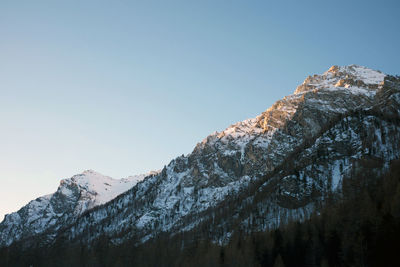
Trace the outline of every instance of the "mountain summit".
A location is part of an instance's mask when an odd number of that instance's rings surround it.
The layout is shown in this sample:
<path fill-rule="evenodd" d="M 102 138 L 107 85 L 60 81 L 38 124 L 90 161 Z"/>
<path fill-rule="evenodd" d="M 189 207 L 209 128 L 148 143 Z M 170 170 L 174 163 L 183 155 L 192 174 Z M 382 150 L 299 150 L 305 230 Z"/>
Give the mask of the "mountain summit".
<path fill-rule="evenodd" d="M 302 85 L 298 86 L 294 93 L 297 94 L 313 90 L 324 89 L 330 89 L 332 90 L 346 88 L 355 93 L 373 94 L 383 82 L 386 75 L 379 71 L 376 71 L 362 66 L 354 65 L 340 67 L 335 65 L 333 66 L 327 71 L 321 75 L 308 76 Z"/>
<path fill-rule="evenodd" d="M 70 178 L 61 180 L 59 187 L 55 193 L 40 197 L 30 202 L 17 212 L 6 215 L 4 220 L 0 225 L 0 245 L 9 245 L 11 242 L 34 235 L 42 233 L 49 230 L 56 231 L 64 225 L 72 223 L 75 219 L 86 211 L 96 206 L 104 204 L 129 189 L 146 176 L 144 175 L 138 175 L 119 180 L 103 175 L 92 170 L 87 170 L 80 174 L 76 175 Z"/>
<path fill-rule="evenodd" d="M 279 100 L 259 116 L 232 125 L 223 131 L 211 134 L 198 144 L 190 154 L 173 159 L 161 172 L 149 175 L 130 189 L 102 206 L 90 209 L 96 203 L 101 204 L 107 202 L 101 197 L 92 198 L 91 187 L 87 187 L 82 195 L 90 201 L 77 204 L 79 188 L 86 187 L 77 177 L 66 182 L 65 192 L 59 194 L 74 204 L 52 208 L 58 218 L 42 237 L 47 242 L 58 240 L 89 243 L 105 236 L 115 244 L 122 243 L 129 239 L 137 243 L 145 242 L 161 233 L 175 234 L 197 229 L 203 229 L 202 234 L 218 242 L 226 242 L 234 231 L 251 232 L 274 228 L 291 220 L 301 221 L 307 218 L 330 193 L 340 193 L 344 180 L 360 170 L 360 166 L 371 166 L 371 172 L 382 172 L 391 160 L 398 159 L 400 155 L 400 78 L 355 65 L 340 67 L 334 66 L 321 75 L 309 76 L 292 94 Z M 44 212 L 21 212 L 21 214 L 10 216 L 0 225 L 2 240 L 9 244 L 18 239 L 22 234 L 35 235 L 35 227 L 20 228 L 22 215 L 24 222 L 48 220 Z M 82 214 L 82 210 L 88 211 L 72 220 L 62 215 L 64 210 L 72 210 L 68 214 Z M 102 182 L 101 192 L 108 200 L 117 194 L 106 194 L 107 182 Z M 48 198 L 35 202 L 37 206 L 47 206 Z M 31 203 L 20 211 L 29 210 Z"/>

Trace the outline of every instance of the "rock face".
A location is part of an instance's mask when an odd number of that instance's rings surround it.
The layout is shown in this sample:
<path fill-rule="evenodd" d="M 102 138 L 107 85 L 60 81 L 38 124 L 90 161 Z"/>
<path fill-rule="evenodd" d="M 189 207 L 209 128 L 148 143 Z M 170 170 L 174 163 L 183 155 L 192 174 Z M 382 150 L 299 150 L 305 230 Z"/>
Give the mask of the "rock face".
<path fill-rule="evenodd" d="M 343 67 L 334 66 L 322 75 L 310 76 L 295 90 L 294 94 L 283 98 L 257 117 L 237 123 L 220 132 L 213 133 L 198 144 L 189 155 L 176 158 L 160 172 L 148 176 L 131 189 L 104 205 L 95 208 L 83 214 L 61 232 L 52 231 L 42 237 L 49 242 L 58 238 L 74 241 L 83 240 L 89 243 L 101 236 L 108 236 L 112 242 L 118 243 L 133 237 L 142 242 L 161 232 L 175 233 L 189 230 L 205 223 L 216 241 L 223 242 L 236 226 L 246 231 L 255 231 L 275 227 L 289 220 L 303 220 L 317 207 L 319 201 L 332 191 L 340 192 L 343 179 L 352 175 L 366 159 L 377 166 L 373 171 L 382 171 L 389 161 L 400 157 L 400 79 L 360 66 L 352 65 Z M 227 211 L 226 206 L 234 207 Z"/>
<path fill-rule="evenodd" d="M 17 240 L 23 239 L 49 231 L 55 232 L 60 228 L 73 222 L 84 212 L 96 206 L 104 204 L 135 185 L 139 180 L 143 179 L 145 175 L 132 176 L 125 179 L 118 180 L 102 175 L 91 170 L 87 170 L 80 174 L 68 179 L 62 179 L 56 193 L 40 197 L 30 202 L 17 212 L 6 215 L 4 220 L 0 225 L 0 245 L 8 245 Z"/>

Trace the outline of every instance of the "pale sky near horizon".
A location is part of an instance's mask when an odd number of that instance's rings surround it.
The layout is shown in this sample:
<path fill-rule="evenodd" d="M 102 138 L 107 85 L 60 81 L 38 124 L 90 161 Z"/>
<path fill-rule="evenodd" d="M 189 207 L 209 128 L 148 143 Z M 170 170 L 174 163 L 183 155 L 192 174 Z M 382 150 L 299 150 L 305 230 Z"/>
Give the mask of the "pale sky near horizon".
<path fill-rule="evenodd" d="M 15 211 L 34 198 L 56 191 L 60 179 L 91 169 L 115 178 L 120 178 L 162 168 L 174 157 L 191 152 L 195 145 L 210 133 L 221 130 L 238 121 L 257 116 L 279 99 L 291 93 L 309 75 L 326 71 L 332 65 L 359 64 L 391 74 L 400 74 L 400 3 L 396 1 L 159 1 L 39 1 L 0 1 L 0 221 L 4 214 Z"/>

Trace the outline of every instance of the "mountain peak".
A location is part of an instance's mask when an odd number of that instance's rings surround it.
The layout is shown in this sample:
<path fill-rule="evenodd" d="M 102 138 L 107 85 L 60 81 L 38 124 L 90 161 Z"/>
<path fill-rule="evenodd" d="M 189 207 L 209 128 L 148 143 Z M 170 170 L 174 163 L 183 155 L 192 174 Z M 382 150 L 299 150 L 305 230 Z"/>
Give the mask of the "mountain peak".
<path fill-rule="evenodd" d="M 312 76 L 308 76 L 301 85 L 296 88 L 295 94 L 298 94 L 310 91 L 325 89 L 335 90 L 335 88 L 343 89 L 344 88 L 348 89 L 352 88 L 361 89 L 365 91 L 353 90 L 353 92 L 358 93 L 363 92 L 370 96 L 374 94 L 384 80 L 386 74 L 363 66 L 352 64 L 354 65 L 342 66 L 334 65 L 321 75 L 316 74 Z"/>
<path fill-rule="evenodd" d="M 100 178 L 104 177 L 109 178 L 111 177 L 102 174 L 98 172 L 91 169 L 87 169 L 89 170 L 85 170 L 80 174 L 74 175 L 77 176 L 96 177 Z"/>
<path fill-rule="evenodd" d="M 380 71 L 371 69 L 366 67 L 354 64 L 346 66 L 337 66 L 335 65 L 331 67 L 328 71 L 324 73 L 324 75 L 331 76 L 340 76 L 343 78 L 350 78 L 361 80 L 365 83 L 368 84 L 377 84 L 381 83 L 386 75 Z M 333 74 L 334 75 L 329 75 L 329 73 Z"/>
<path fill-rule="evenodd" d="M 363 66 L 352 64 L 354 65 L 342 66 L 334 65 L 322 74 L 316 74 L 312 76 L 308 76 L 302 84 L 296 89 L 294 94 L 285 97 L 277 102 L 261 114 L 255 118 L 249 119 L 233 124 L 221 132 L 217 132 L 213 133 L 207 137 L 196 147 L 195 151 L 203 149 L 206 145 L 215 145 L 215 143 L 220 141 L 224 144 L 239 147 L 242 155 L 248 142 L 255 141 L 254 136 L 264 136 L 259 142 L 259 147 L 268 146 L 270 139 L 277 129 L 285 127 L 287 121 L 291 120 L 296 113 L 300 114 L 305 107 L 308 109 L 318 109 L 325 113 L 332 112 L 336 114 L 351 110 L 355 107 L 365 104 L 363 99 L 368 99 L 367 102 L 372 100 L 379 88 L 383 87 L 383 82 L 386 75 L 381 72 Z M 334 99 L 346 98 L 348 101 L 337 101 Z M 311 129 L 319 129 L 318 124 L 309 128 Z M 306 96 L 304 94 L 309 92 L 313 93 Z M 301 111 L 297 112 L 300 106 Z"/>
<path fill-rule="evenodd" d="M 82 213 L 94 207 L 105 203 L 133 187 L 137 182 L 143 179 L 147 175 L 139 175 L 133 176 L 123 179 L 115 179 L 101 174 L 92 170 L 85 170 L 85 171 L 70 178 L 62 179 L 56 192 L 33 200 L 16 212 L 6 215 L 5 219 L 0 225 L 0 245 L 8 245 L 15 240 L 25 237 L 26 234 L 36 234 L 41 233 L 51 228 L 57 229 L 63 225 L 72 222 Z"/>
<path fill-rule="evenodd" d="M 83 171 L 82 174 L 88 175 L 95 174 L 99 174 L 99 173 L 91 169 L 90 169 Z"/>
<path fill-rule="evenodd" d="M 192 153 L 174 159 L 161 171 L 141 176 L 133 176 L 119 180 L 88 170 L 63 181 L 56 193 L 33 201 L 19 211 L 7 217 L 0 227 L 0 246 L 41 233 L 50 241 L 59 233 L 63 239 L 89 243 L 102 236 L 108 236 L 116 245 L 132 237 L 143 242 L 155 236 L 160 232 L 188 231 L 208 220 L 217 233 L 227 225 L 237 225 L 246 230 L 251 226 L 253 230 L 271 229 L 289 221 L 306 219 L 328 192 L 339 190 L 344 179 L 356 171 L 358 162 L 366 157 L 385 164 L 400 157 L 398 142 L 400 138 L 400 126 L 397 119 L 392 121 L 392 114 L 398 115 L 400 103 L 400 79 L 388 77 L 383 85 L 386 74 L 357 65 L 333 66 L 323 74 L 310 76 L 296 90 L 295 94 L 284 97 L 258 116 L 232 125 L 220 133 L 216 132 L 210 135 L 195 147 Z M 214 214 L 227 203 L 236 209 L 223 218 L 235 218 L 235 221 L 214 221 Z M 218 234 L 215 240 L 228 240 L 231 232 Z M 114 199 L 134 185 L 133 190 Z M 243 211 L 244 217 L 235 217 Z"/>

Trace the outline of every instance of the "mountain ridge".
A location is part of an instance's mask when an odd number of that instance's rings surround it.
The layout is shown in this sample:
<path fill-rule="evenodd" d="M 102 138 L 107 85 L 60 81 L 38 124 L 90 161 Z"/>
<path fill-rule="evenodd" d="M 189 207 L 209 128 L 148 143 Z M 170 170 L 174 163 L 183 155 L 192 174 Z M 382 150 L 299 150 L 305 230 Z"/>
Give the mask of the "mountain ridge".
<path fill-rule="evenodd" d="M 234 194 L 257 177 L 273 171 L 273 167 L 281 163 L 283 158 L 304 142 L 304 136 L 311 136 L 321 130 L 321 126 L 328 123 L 330 119 L 342 114 L 346 111 L 356 111 L 361 104 L 366 104 L 367 109 L 372 103 L 372 95 L 368 94 L 360 99 L 356 97 L 344 103 L 335 103 L 335 109 L 327 109 L 319 104 L 313 104 L 313 97 L 293 96 L 285 97 L 290 101 L 304 100 L 323 110 L 322 118 L 316 117 L 317 122 L 324 118 L 326 112 L 330 117 L 315 127 L 305 126 L 302 130 L 306 132 L 299 131 L 297 122 L 293 125 L 279 130 L 278 135 L 272 134 L 276 140 L 269 141 L 271 136 L 267 134 L 259 143 L 261 131 L 250 138 L 245 134 L 236 140 L 226 142 L 221 136 L 222 142 L 219 141 L 217 134 L 210 135 L 197 145 L 191 154 L 186 157 L 179 157 L 174 160 L 161 172 L 160 177 L 153 177 L 148 180 L 149 185 L 143 185 L 143 188 L 129 191 L 131 195 L 118 199 L 116 206 L 121 205 L 125 202 L 130 203 L 136 198 L 145 197 L 139 192 L 142 190 L 146 191 L 149 203 L 144 214 L 136 219 L 132 218 L 130 223 L 138 226 L 143 229 L 146 224 L 149 228 L 148 233 L 154 231 L 153 223 L 158 224 L 151 220 L 159 221 L 163 226 L 155 226 L 165 232 L 178 222 L 172 218 L 173 223 L 167 221 L 180 213 L 179 217 L 183 218 L 190 215 L 186 209 L 193 209 L 193 203 L 197 212 L 201 212 L 209 207 L 209 202 L 220 201 L 229 193 Z M 176 196 L 177 202 L 162 196 L 166 194 L 157 195 L 157 191 L 147 191 L 149 187 L 158 186 L 166 179 L 166 184 L 175 184 L 176 188 L 184 188 L 183 192 L 171 189 L 166 190 L 170 196 Z M 257 118 L 266 119 L 270 125 L 278 120 L 271 120 L 272 116 L 280 115 L 280 110 L 273 107 Z M 84 231 L 85 225 L 92 225 L 95 215 L 88 214 L 83 221 L 81 226 L 73 226 L 73 232 L 77 232 L 76 227 L 84 227 L 77 231 Z M 284 144 L 286 140 L 292 141 L 291 146 L 282 146 L 286 154 L 280 155 L 281 151 L 273 152 L 271 146 L 276 151 L 277 143 Z M 100 220 L 108 221 L 107 216 L 113 217 L 114 212 L 109 213 L 102 209 Z M 170 215 L 160 214 L 157 210 L 169 211 L 173 206 L 177 210 Z M 320 90 L 322 97 L 332 96 L 332 90 Z M 243 141 L 251 140 L 256 146 L 245 147 L 243 151 Z M 343 97 L 349 97 L 348 90 L 335 90 Z M 260 143 L 264 150 L 262 157 L 256 154 Z M 117 219 L 113 219 L 118 227 L 124 228 Z M 300 136 L 299 140 L 292 140 L 296 133 Z M 383 84 L 377 84 L 376 89 L 383 89 Z M 259 163 L 258 159 L 264 160 L 264 167 Z M 273 162 L 268 166 L 268 155 Z M 162 203 L 171 203 L 166 206 L 160 205 Z M 105 230 L 105 234 L 114 229 Z M 394 92 L 398 93 L 398 87 Z M 249 167 L 245 168 L 247 163 Z M 279 100 L 275 105 L 279 104 Z"/>
<path fill-rule="evenodd" d="M 70 178 L 62 179 L 55 193 L 50 194 L 36 198 L 17 211 L 6 215 L 0 227 L 6 225 L 5 229 L 0 229 L 0 236 L 1 238 L 0 245 L 4 245 L 4 240 L 8 240 L 4 236 L 8 232 L 17 240 L 28 231 L 37 234 L 44 232 L 49 228 L 53 227 L 57 228 L 58 223 L 72 222 L 74 217 L 78 217 L 86 211 L 95 207 L 106 203 L 133 186 L 139 181 L 144 178 L 146 174 L 131 176 L 127 178 L 115 179 L 101 174 L 92 170 L 86 170 L 79 174 L 75 175 Z M 10 245 L 7 241 L 5 244 Z"/>
<path fill-rule="evenodd" d="M 400 102 L 400 79 L 357 65 L 340 67 L 334 65 L 322 75 L 309 76 L 292 94 L 276 102 L 272 106 L 255 118 L 236 123 L 222 131 L 213 133 L 198 143 L 190 154 L 175 158 L 161 171 L 148 176 L 131 188 L 104 205 L 99 205 L 82 213 L 74 223 L 62 225 L 62 232 L 53 231 L 44 235 L 43 239 L 50 243 L 59 238 L 75 242 L 79 240 L 89 243 L 104 235 L 117 244 L 134 237 L 139 242 L 144 242 L 162 232 L 176 233 L 192 229 L 212 218 L 224 208 L 221 203 L 228 199 L 228 205 L 247 190 L 255 194 L 241 197 L 242 202 L 235 204 L 239 213 L 233 212 L 230 217 L 213 223 L 210 232 L 218 233 L 214 237 L 217 243 L 229 239 L 234 221 L 241 227 L 251 224 L 250 230 L 256 231 L 274 228 L 290 220 L 304 220 L 317 207 L 319 202 L 330 192 L 339 190 L 344 179 L 357 169 L 357 165 L 363 158 L 378 159 L 383 169 L 390 160 L 399 158 L 400 125 L 398 121 Z M 249 213 L 246 208 L 255 211 Z"/>

